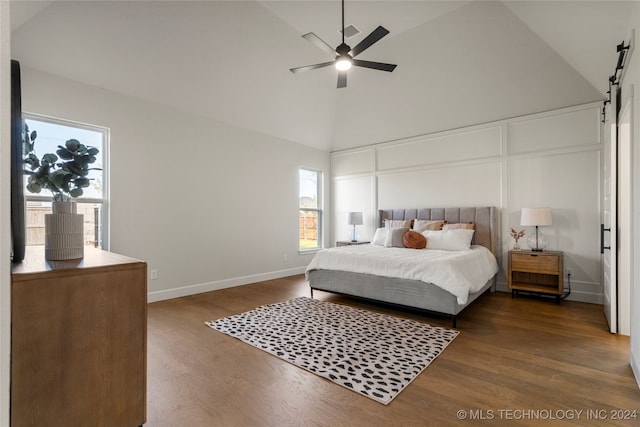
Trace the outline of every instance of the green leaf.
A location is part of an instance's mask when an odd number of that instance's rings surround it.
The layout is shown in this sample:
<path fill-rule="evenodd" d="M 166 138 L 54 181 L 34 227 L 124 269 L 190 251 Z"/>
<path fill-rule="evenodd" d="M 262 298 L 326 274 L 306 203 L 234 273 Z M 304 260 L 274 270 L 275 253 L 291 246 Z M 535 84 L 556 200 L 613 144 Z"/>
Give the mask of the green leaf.
<path fill-rule="evenodd" d="M 51 164 L 55 163 L 58 159 L 58 156 L 52 153 L 47 153 L 42 157 L 42 161 L 47 163 Z"/>
<path fill-rule="evenodd" d="M 99 154 L 99 149 L 95 147 L 89 147 L 88 152 L 90 155 L 94 156 L 98 154 Z"/>
<path fill-rule="evenodd" d="M 85 188 L 89 186 L 90 184 L 90 179 L 86 178 L 82 177 L 84 178 L 79 178 L 75 180 L 75 185 L 78 187 Z"/>
<path fill-rule="evenodd" d="M 23 159 L 23 163 L 31 168 L 31 170 L 35 170 L 36 169 L 40 166 L 40 162 L 38 158 L 32 153 L 30 153 L 29 156 Z"/>
<path fill-rule="evenodd" d="M 78 197 L 82 196 L 83 192 L 84 191 L 80 188 L 73 188 L 69 193 L 70 196 L 76 198 L 74 197 Z"/>
<path fill-rule="evenodd" d="M 67 176 L 72 175 L 72 173 L 67 170 L 63 169 L 58 169 L 56 172 L 62 175 Z"/>
<path fill-rule="evenodd" d="M 35 141 L 35 140 L 37 136 L 37 132 L 35 130 L 33 131 L 32 131 L 30 135 L 30 139 L 31 141 Z M 28 127 L 27 130 L 28 132 Z"/>
<path fill-rule="evenodd" d="M 61 170 L 57 170 L 49 175 L 49 179 L 54 185 L 54 186 L 59 188 L 63 186 L 65 179 L 66 175 L 68 175 L 68 172 Z"/>
<path fill-rule="evenodd" d="M 74 153 L 78 150 L 81 145 L 81 144 L 78 140 L 74 139 L 68 139 L 65 144 L 67 149 L 73 153 Z"/>
<path fill-rule="evenodd" d="M 33 144 L 29 143 L 27 138 L 25 138 L 22 145 L 23 157 L 28 155 L 32 150 L 33 152 Z"/>
<path fill-rule="evenodd" d="M 41 191 L 41 187 L 37 179 L 36 180 L 34 176 L 31 176 L 27 184 L 27 190 L 32 193 L 40 193 Z"/>
<path fill-rule="evenodd" d="M 50 172 L 50 168 L 49 164 L 45 163 L 43 165 L 42 163 L 36 172 L 36 175 L 39 177 L 46 177 Z"/>
<path fill-rule="evenodd" d="M 69 173 L 70 173 L 76 176 L 82 176 L 82 167 L 73 162 L 68 162 L 64 164 L 63 164 L 62 168 L 69 171 Z"/>
<path fill-rule="evenodd" d="M 61 159 L 65 160 L 69 160 L 73 158 L 73 154 L 68 150 L 65 147 L 59 146 L 59 148 L 56 152 Z"/>
<path fill-rule="evenodd" d="M 89 163 L 89 159 L 90 160 L 88 156 L 76 155 L 74 157 L 74 161 L 80 165 L 85 165 Z"/>

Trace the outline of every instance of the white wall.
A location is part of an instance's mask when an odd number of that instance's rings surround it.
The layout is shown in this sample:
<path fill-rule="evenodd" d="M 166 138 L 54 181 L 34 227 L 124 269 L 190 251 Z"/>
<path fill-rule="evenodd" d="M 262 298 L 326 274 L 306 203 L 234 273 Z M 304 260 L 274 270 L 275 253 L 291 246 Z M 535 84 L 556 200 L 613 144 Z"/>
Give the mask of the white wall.
<path fill-rule="evenodd" d="M 337 149 L 341 149 L 426 134 L 538 112 L 602 100 L 602 94 L 573 67 L 513 13 L 511 2 L 493 1 L 470 1 L 456 9 L 405 32 L 397 33 L 390 27 L 391 35 L 371 49 L 371 58 L 399 64 L 393 73 L 368 72 L 357 68 L 349 72 L 349 90 L 338 93 L 333 145 Z M 568 21 L 563 27 L 563 39 L 572 40 L 576 35 Z M 591 8 L 571 2 L 573 14 L 590 13 Z M 562 8 L 555 3 L 545 9 L 545 17 Z M 577 50 L 576 43 L 569 44 Z"/>
<path fill-rule="evenodd" d="M 633 162 L 632 167 L 632 196 L 633 212 L 632 216 L 633 250 L 632 257 L 636 262 L 632 262 L 631 299 L 630 355 L 631 363 L 637 382 L 640 386 L 640 266 L 638 266 L 637 260 L 640 255 L 640 199 L 638 195 L 640 190 L 640 53 L 637 44 L 640 39 L 638 32 L 640 31 L 640 3 L 635 2 L 629 32 L 630 36 L 635 29 L 634 40 L 627 36 L 626 43 L 630 42 L 634 49 L 629 62 L 625 67 L 625 73 L 621 84 L 622 100 L 622 106 L 626 105 L 628 98 L 633 95 L 633 128 L 631 133 Z"/>
<path fill-rule="evenodd" d="M 332 154 L 333 185 L 333 241 L 343 239 L 348 231 L 343 218 L 348 210 L 363 210 L 365 224 L 359 228 L 361 240 L 370 239 L 374 233 L 377 209 L 459 206 L 497 206 L 501 212 L 502 250 L 501 263 L 506 266 L 506 252 L 514 245 L 508 231 L 512 227 L 520 230 L 520 210 L 524 207 L 548 206 L 552 208 L 554 225 L 541 229 L 549 242 L 548 249 L 564 251 L 565 267 L 573 269 L 571 299 L 602 304 L 602 291 L 599 246 L 601 133 L 600 128 L 600 102 L 574 107 L 379 144 L 352 150 L 339 151 Z M 498 286 L 506 291 L 506 279 L 503 272 Z"/>
<path fill-rule="evenodd" d="M 148 270 L 158 270 L 158 279 L 149 281 L 149 297 L 152 301 L 303 272 L 311 255 L 298 255 L 298 168 L 304 166 L 324 171 L 328 190 L 330 158 L 328 153 L 216 121 L 145 102 L 26 68 L 23 73 L 23 111 L 105 126 L 110 129 L 110 172 L 111 251 L 148 261 Z M 330 230 L 328 214 L 324 230 Z"/>
<path fill-rule="evenodd" d="M 0 426 L 9 426 L 10 382 L 10 280 L 10 252 L 11 240 L 6 236 L 10 236 L 10 121 L 10 47 L 9 2 L 0 1 L 0 234 L 2 238 L 0 242 Z"/>

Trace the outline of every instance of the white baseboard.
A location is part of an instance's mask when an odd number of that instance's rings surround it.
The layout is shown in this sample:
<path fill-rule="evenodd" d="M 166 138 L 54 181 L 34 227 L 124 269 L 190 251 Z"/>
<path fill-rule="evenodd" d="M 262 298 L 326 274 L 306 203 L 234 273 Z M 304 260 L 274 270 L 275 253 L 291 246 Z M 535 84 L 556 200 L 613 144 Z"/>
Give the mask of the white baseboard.
<path fill-rule="evenodd" d="M 566 299 L 570 301 L 573 301 L 604 305 L 604 297 L 602 293 L 588 291 L 598 285 L 587 282 L 580 282 L 572 281 L 572 287 L 570 295 Z M 511 292 L 506 282 L 498 281 L 496 286 L 496 290 L 504 292 Z"/>
<path fill-rule="evenodd" d="M 192 295 L 231 287 L 238 286 L 295 275 L 304 274 L 306 267 L 295 268 L 253 275 L 226 279 L 218 281 L 204 283 L 184 286 L 170 289 L 148 292 L 147 299 L 148 303 Z"/>
<path fill-rule="evenodd" d="M 636 359 L 636 355 L 632 350 L 630 353 L 630 362 L 632 370 L 638 386 L 640 389 L 640 360 Z"/>

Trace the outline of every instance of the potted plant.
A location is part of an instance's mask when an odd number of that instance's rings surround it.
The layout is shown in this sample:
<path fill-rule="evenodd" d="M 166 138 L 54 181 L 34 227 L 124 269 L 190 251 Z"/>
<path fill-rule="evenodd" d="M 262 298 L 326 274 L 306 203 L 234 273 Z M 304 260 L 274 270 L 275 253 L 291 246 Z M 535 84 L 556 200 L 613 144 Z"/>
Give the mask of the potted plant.
<path fill-rule="evenodd" d="M 24 174 L 28 177 L 26 187 L 29 192 L 39 194 L 43 189 L 49 191 L 53 194 L 52 213 L 45 215 L 45 258 L 49 260 L 60 260 L 82 258 L 84 253 L 83 216 L 77 213 L 76 203 L 73 199 L 83 195 L 83 189 L 90 185 L 89 171 L 100 169 L 89 167 L 97 160 L 98 148 L 84 145 L 75 139 L 68 139 L 64 146 L 59 145 L 55 153 L 46 153 L 40 158 L 35 151 L 36 131 L 30 132 L 25 122 L 23 148 Z"/>

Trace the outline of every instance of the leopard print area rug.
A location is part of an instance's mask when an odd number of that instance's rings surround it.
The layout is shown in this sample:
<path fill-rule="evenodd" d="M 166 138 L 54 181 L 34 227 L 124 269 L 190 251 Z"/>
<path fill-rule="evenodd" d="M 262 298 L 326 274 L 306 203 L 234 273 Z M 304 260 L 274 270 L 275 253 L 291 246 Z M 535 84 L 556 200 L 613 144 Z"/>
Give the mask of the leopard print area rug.
<path fill-rule="evenodd" d="M 210 327 L 231 336 L 293 364 L 386 405 L 390 402 L 426 368 L 460 332 L 419 322 L 304 297 L 300 297 L 284 302 L 262 306 L 244 313 L 212 321 L 204 322 Z"/>

